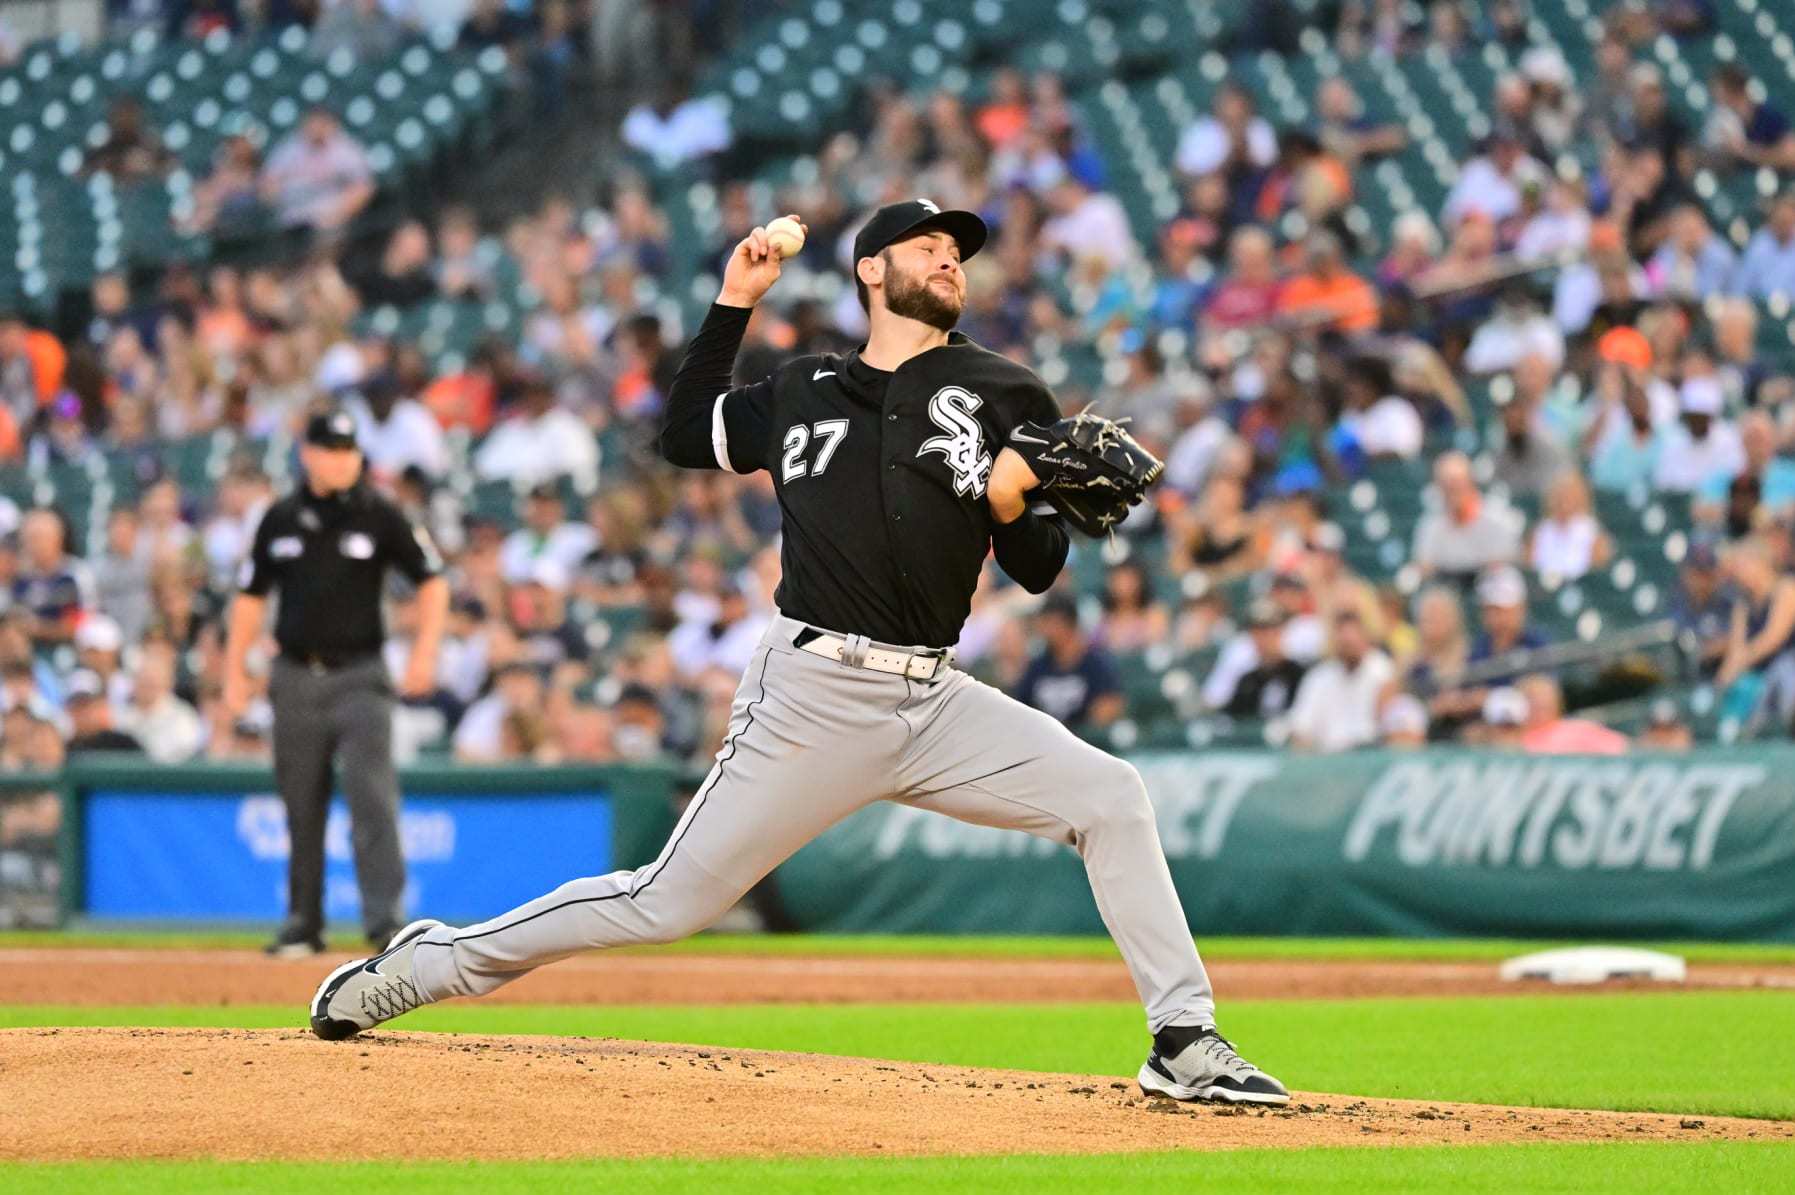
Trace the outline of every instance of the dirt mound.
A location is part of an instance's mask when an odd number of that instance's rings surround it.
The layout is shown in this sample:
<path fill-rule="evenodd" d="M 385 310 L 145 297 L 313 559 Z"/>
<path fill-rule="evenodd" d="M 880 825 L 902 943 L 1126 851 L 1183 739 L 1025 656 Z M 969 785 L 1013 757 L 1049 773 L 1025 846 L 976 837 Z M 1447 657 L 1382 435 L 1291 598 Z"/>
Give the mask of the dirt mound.
<path fill-rule="evenodd" d="M 297 1030 L 32 1029 L 0 1032 L 0 1159 L 174 1158 L 271 1159 L 455 1158 L 514 1159 L 590 1156 L 787 1156 L 1057 1152 L 1601 1140 L 1795 1138 L 1795 1123 L 1417 1102 L 1303 1094 L 1287 1110 L 1244 1110 L 1146 1101 L 1129 1080 L 606 1040 L 381 1033 L 343 1043 L 322 1043 Z"/>
<path fill-rule="evenodd" d="M 494 1001 L 565 1004 L 979 1001 L 1030 1002 L 1134 1000 L 1134 988 L 1119 960 L 739 956 L 662 954 L 594 954 L 547 966 L 487 998 Z M 247 951 L 51 948 L 0 951 L 0 1003 L 109 1005 L 184 1004 L 207 1006 L 246 1004 L 303 1004 L 326 972 L 349 956 L 281 963 Z M 1491 963 L 1267 960 L 1214 962 L 1209 971 L 1223 1000 L 1501 994 L 1665 987 L 1647 983 L 1567 989 L 1539 983 L 1501 983 Z M 1795 987 L 1795 967 L 1691 966 L 1689 987 Z"/>

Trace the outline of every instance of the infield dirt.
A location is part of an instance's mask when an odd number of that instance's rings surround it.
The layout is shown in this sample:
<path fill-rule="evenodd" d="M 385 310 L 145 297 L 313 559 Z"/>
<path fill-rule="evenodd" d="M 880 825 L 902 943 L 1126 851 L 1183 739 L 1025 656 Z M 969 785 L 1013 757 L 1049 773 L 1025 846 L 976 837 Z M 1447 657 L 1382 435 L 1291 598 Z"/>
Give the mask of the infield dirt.
<path fill-rule="evenodd" d="M 623 1041 L 535 1037 L 466 1037 L 389 1031 L 329 1044 L 298 1030 L 62 1029 L 0 1031 L 0 1160 L 62 1160 L 108 1158 L 325 1159 L 795 1156 L 1048 1153 L 1334 1145 L 1388 1146 L 1529 1141 L 1795 1139 L 1795 1124 L 1743 1119 L 1432 1103 L 1298 1093 L 1289 1108 L 1262 1110 L 1149 1102 L 1128 1080 Z"/>

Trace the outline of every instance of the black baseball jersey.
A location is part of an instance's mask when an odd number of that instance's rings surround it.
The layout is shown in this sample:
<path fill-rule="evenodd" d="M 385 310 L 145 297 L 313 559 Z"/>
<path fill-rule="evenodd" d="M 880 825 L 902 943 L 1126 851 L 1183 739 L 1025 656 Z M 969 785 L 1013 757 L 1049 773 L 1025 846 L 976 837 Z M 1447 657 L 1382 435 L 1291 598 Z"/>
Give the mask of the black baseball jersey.
<path fill-rule="evenodd" d="M 796 357 L 756 383 L 731 389 L 730 373 L 750 311 L 714 305 L 687 353 L 670 393 L 662 453 L 676 465 L 737 471 L 770 470 L 782 513 L 782 579 L 775 599 L 783 613 L 818 627 L 904 645 L 949 646 L 957 642 L 985 556 L 994 546 L 999 566 L 1033 593 L 1046 590 L 1063 565 L 1070 543 L 1057 517 L 1044 504 L 1005 526 L 996 523 L 985 497 L 992 464 L 1012 428 L 1025 421 L 1052 422 L 1060 413 L 1051 393 L 1032 371 L 959 335 L 887 372 L 868 367 L 856 352 Z"/>
<path fill-rule="evenodd" d="M 277 587 L 280 596 L 275 635 L 283 653 L 345 657 L 379 652 L 384 640 L 381 600 L 387 568 L 396 568 L 416 584 L 440 573 L 444 564 L 427 532 L 411 523 L 401 509 L 363 482 L 341 493 L 320 497 L 305 486 L 272 504 L 259 522 L 250 553 L 240 567 L 239 586 L 244 593 L 264 597 Z"/>

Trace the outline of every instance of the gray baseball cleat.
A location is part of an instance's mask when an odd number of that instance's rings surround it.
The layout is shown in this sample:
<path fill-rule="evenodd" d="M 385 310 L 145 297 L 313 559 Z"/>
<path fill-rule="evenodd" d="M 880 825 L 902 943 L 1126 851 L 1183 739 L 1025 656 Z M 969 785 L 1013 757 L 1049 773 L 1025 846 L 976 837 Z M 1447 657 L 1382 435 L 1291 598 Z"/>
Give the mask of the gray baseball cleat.
<path fill-rule="evenodd" d="M 421 919 L 406 925 L 393 936 L 386 949 L 373 957 L 353 960 L 333 970 L 320 985 L 311 1004 L 310 1025 L 315 1035 L 324 1040 L 342 1040 L 432 1001 L 416 985 L 412 966 L 416 945 L 424 933 L 445 923 L 434 919 Z"/>
<path fill-rule="evenodd" d="M 1211 1026 L 1200 1027 L 1178 1026 L 1161 1030 L 1154 1038 L 1154 1047 L 1136 1078 L 1144 1094 L 1184 1101 L 1208 1100 L 1280 1106 L 1289 1103 L 1289 1094 L 1281 1083 L 1239 1056 L 1231 1044 Z"/>

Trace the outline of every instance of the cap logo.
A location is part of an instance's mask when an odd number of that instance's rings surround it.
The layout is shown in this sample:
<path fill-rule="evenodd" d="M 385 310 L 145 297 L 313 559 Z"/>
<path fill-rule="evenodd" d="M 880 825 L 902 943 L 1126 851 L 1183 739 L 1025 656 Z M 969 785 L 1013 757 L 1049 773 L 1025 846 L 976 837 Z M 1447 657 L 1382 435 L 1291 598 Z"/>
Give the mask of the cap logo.
<path fill-rule="evenodd" d="M 937 204 L 926 198 L 919 198 L 914 201 L 932 214 L 940 214 L 941 210 Z"/>

